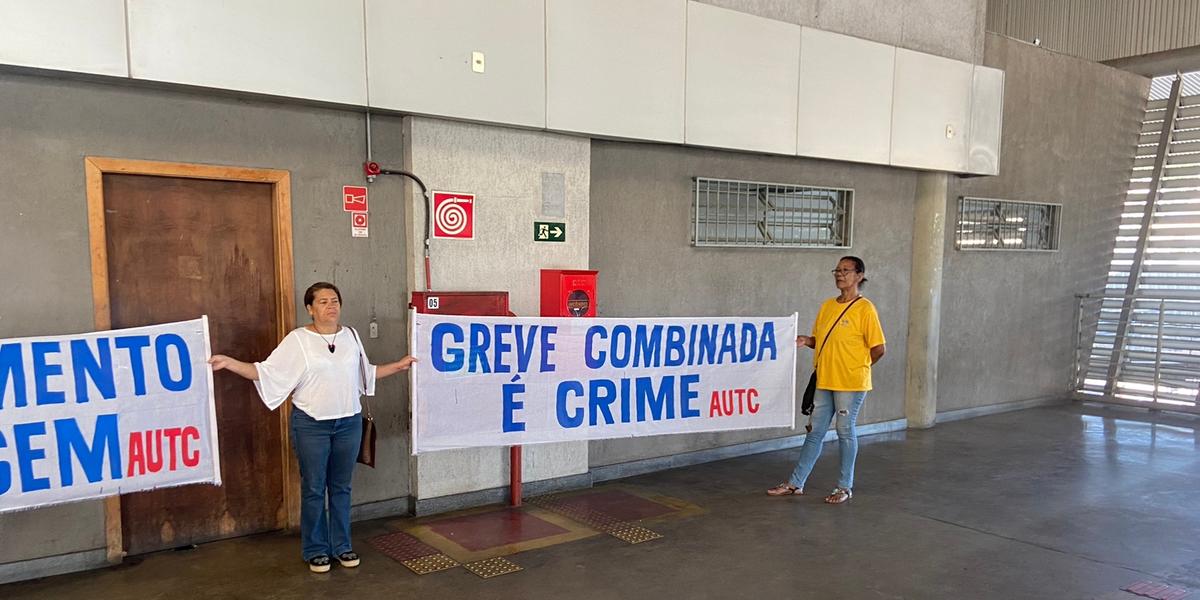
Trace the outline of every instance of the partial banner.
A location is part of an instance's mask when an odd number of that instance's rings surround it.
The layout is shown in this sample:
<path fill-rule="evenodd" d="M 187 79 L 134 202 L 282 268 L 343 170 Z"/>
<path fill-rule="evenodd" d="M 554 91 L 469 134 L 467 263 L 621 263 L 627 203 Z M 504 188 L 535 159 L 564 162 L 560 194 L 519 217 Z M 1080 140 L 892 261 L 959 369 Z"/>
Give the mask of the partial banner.
<path fill-rule="evenodd" d="M 191 321 L 75 335 L 0 340 L 0 513 L 170 486 L 197 483 L 221 484 L 212 373 L 206 362 L 210 355 L 207 318 Z"/>
<path fill-rule="evenodd" d="M 780 318 L 640 318 L 636 319 L 473 317 L 413 314 L 412 347 L 418 360 L 413 370 L 413 454 L 448 449 L 793 426 L 795 407 L 796 315 Z"/>

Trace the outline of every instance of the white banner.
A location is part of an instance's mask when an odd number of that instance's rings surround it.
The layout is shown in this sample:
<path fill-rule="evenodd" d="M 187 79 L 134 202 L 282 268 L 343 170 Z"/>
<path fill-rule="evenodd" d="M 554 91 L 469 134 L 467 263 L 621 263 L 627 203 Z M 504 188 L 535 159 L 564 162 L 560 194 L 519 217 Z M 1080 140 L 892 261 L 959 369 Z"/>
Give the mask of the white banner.
<path fill-rule="evenodd" d="M 460 448 L 793 426 L 795 401 L 796 315 L 783 318 L 641 318 L 637 319 L 474 317 L 414 314 L 412 328 L 414 355 L 420 359 L 414 366 L 413 453 Z"/>
<path fill-rule="evenodd" d="M 0 340 L 0 513 L 111 495 L 193 483 L 221 483 L 211 369 L 206 362 L 210 355 L 207 318 L 192 321 L 75 335 Z"/>

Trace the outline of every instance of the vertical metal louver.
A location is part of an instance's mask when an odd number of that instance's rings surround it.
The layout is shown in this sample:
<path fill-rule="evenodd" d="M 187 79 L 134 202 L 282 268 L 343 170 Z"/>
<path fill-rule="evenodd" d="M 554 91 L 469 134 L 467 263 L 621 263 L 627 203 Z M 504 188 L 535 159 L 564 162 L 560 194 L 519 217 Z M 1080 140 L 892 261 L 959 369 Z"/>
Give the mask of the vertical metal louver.
<path fill-rule="evenodd" d="M 1154 80 L 1104 293 L 1080 299 L 1078 339 L 1074 384 L 1077 392 L 1086 397 L 1114 402 L 1198 413 L 1197 395 L 1200 391 L 1200 72 Z"/>

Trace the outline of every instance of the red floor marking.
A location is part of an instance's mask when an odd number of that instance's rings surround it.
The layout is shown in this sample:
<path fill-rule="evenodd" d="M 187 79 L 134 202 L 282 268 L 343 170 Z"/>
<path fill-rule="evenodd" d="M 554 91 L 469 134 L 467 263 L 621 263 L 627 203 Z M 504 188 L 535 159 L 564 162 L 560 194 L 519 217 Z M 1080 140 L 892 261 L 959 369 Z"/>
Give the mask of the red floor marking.
<path fill-rule="evenodd" d="M 1189 595 L 1190 591 L 1184 588 L 1169 585 L 1163 583 L 1148 581 L 1139 581 L 1122 588 L 1122 590 L 1155 600 L 1179 600 Z"/>
<path fill-rule="evenodd" d="M 567 533 L 568 530 L 517 509 L 510 509 L 482 513 L 432 522 L 428 524 L 430 530 L 470 551 L 474 552 Z"/>
<path fill-rule="evenodd" d="M 675 508 L 664 505 L 621 490 L 603 490 L 556 499 L 560 504 L 568 508 L 598 512 L 621 521 L 630 522 L 656 517 L 675 512 Z"/>
<path fill-rule="evenodd" d="M 436 549 L 429 546 L 413 536 L 403 532 L 397 532 L 369 538 L 368 542 L 382 553 L 387 556 L 401 562 L 408 560 L 441 553 Z"/>

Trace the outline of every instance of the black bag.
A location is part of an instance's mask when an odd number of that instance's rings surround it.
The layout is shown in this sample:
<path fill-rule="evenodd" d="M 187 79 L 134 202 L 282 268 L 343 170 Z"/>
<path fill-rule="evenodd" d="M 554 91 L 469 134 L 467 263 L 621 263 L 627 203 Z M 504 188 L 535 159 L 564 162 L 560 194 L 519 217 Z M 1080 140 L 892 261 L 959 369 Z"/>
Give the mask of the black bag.
<path fill-rule="evenodd" d="M 357 462 L 373 468 L 375 463 L 376 433 L 373 418 L 370 412 L 369 404 L 364 397 L 361 398 L 363 409 L 361 413 L 361 434 L 360 445 Z M 363 391 L 367 389 L 365 365 L 365 358 L 362 348 L 361 341 L 355 329 L 349 328 L 353 333 L 360 348 L 360 375 Z"/>
<path fill-rule="evenodd" d="M 815 399 L 814 401 L 817 380 L 815 368 L 811 374 L 806 388 L 803 394 L 802 401 L 802 415 L 809 415 L 813 412 Z"/>
<path fill-rule="evenodd" d="M 365 465 L 374 468 L 375 457 L 376 435 L 373 419 L 369 412 L 369 409 L 365 409 L 362 415 L 362 435 L 357 462 Z"/>
<path fill-rule="evenodd" d="M 815 397 L 815 393 L 817 382 L 817 374 L 814 368 L 802 398 L 801 411 L 803 415 L 811 415 L 814 409 Z M 833 330 L 853 304 L 857 302 L 860 296 L 851 301 L 834 322 L 832 326 L 825 336 L 820 348 L 817 352 L 817 357 L 813 358 L 815 363 Z"/>

